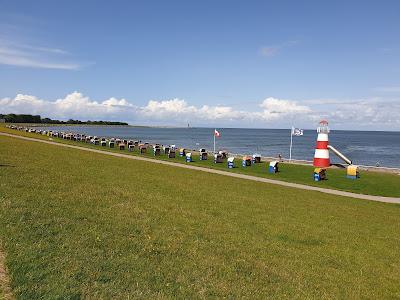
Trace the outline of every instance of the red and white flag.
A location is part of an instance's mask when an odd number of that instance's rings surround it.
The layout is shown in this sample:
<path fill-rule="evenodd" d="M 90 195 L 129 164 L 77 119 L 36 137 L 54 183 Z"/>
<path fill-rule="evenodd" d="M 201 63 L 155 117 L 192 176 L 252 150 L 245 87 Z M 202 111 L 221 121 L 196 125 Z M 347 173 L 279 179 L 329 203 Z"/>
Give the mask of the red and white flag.
<path fill-rule="evenodd" d="M 215 129 L 214 134 L 215 137 L 220 137 L 220 132 Z"/>

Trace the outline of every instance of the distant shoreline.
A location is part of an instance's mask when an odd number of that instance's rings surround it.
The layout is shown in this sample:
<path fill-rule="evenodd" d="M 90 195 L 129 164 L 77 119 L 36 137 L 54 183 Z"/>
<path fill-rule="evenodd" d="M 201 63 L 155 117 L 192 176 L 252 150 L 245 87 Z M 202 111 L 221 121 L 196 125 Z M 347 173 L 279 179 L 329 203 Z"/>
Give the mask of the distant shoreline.
<path fill-rule="evenodd" d="M 290 128 L 270 128 L 264 127 L 266 128 L 254 127 L 221 127 L 215 126 L 211 127 L 203 126 L 193 126 L 189 127 L 183 126 L 161 125 L 114 125 L 92 124 L 63 124 L 29 123 L 5 123 L 8 124 L 15 124 L 28 126 L 39 127 L 53 127 L 51 126 L 58 127 L 64 126 L 79 127 L 77 126 L 84 127 L 82 126 L 89 127 L 118 127 L 141 128 L 155 128 L 184 129 L 188 129 L 205 128 L 212 129 L 216 128 L 221 129 L 241 129 L 264 130 L 290 130 Z M 331 131 L 348 131 L 371 132 L 396 132 L 400 133 L 400 130 L 372 130 L 350 129 L 332 129 L 331 127 Z M 315 131 L 315 128 L 304 128 L 303 131 Z"/>
<path fill-rule="evenodd" d="M 183 129 L 195 129 L 199 128 L 204 129 L 212 129 L 216 128 L 221 129 L 241 129 L 264 130 L 284 130 L 288 131 L 291 128 L 263 128 L 241 127 L 221 127 L 215 126 L 217 127 L 197 126 L 189 127 L 183 126 L 161 125 L 130 125 L 132 124 L 124 125 L 117 125 L 95 124 L 60 124 L 38 123 L 4 123 L 7 124 L 12 124 L 28 126 L 37 127 L 63 127 L 61 126 L 70 127 L 118 127 L 141 128 L 152 128 Z M 350 129 L 331 129 L 331 131 L 341 131 L 364 132 L 389 132 L 400 133 L 400 130 L 372 130 Z M 310 129 L 305 127 L 304 131 L 315 131 L 315 128 Z"/>

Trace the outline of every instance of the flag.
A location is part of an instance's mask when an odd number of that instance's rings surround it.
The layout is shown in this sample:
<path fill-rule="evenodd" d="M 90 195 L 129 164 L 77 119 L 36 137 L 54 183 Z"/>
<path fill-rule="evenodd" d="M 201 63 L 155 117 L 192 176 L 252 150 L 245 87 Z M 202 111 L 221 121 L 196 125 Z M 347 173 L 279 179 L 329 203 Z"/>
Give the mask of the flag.
<path fill-rule="evenodd" d="M 292 135 L 297 136 L 303 136 L 303 130 L 301 129 L 292 127 Z"/>
<path fill-rule="evenodd" d="M 220 137 L 220 132 L 215 129 L 214 134 L 215 137 Z"/>

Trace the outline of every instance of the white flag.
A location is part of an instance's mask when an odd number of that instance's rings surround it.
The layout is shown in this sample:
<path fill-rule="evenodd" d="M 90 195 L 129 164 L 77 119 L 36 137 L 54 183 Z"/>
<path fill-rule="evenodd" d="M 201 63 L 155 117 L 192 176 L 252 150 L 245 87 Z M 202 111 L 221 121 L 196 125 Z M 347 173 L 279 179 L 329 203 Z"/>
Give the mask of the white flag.
<path fill-rule="evenodd" d="M 303 136 L 303 130 L 298 128 L 294 128 L 293 126 L 292 131 L 292 135 L 297 136 Z"/>

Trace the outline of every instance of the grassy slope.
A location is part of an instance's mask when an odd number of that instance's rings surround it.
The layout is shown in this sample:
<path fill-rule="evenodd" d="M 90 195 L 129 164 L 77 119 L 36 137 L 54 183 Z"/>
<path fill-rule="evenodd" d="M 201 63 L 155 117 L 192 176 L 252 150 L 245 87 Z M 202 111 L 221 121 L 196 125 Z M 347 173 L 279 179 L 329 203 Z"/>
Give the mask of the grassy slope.
<path fill-rule="evenodd" d="M 338 169 L 330 169 L 328 172 L 328 180 L 320 182 L 314 182 L 312 177 L 313 171 L 313 167 L 300 165 L 288 164 L 280 164 L 280 172 L 277 174 L 269 174 L 265 163 L 253 165 L 252 167 L 243 168 L 240 161 L 236 160 L 237 168 L 230 171 L 257 176 L 271 178 L 291 182 L 353 192 L 358 193 L 394 197 L 400 197 L 400 175 L 372 172 L 361 172 L 361 178 L 357 180 L 351 180 L 346 178 L 346 171 Z M 212 160 L 204 161 L 199 161 L 197 156 L 194 156 L 194 161 L 192 164 L 201 166 L 229 171 L 225 163 L 221 164 L 214 164 Z M 54 141 L 86 147 L 100 149 L 106 151 L 120 151 L 116 149 L 110 149 L 106 147 L 95 146 L 90 144 L 64 140 L 55 138 Z M 48 140 L 48 137 L 30 133 L 21 132 L 4 128 L 0 126 L 0 131 Z M 177 157 L 174 161 L 184 163 L 184 158 Z M 130 153 L 125 149 L 125 154 L 140 155 L 136 152 Z M 165 156 L 156 158 L 168 160 Z M 150 152 L 148 156 L 153 157 Z"/>
<path fill-rule="evenodd" d="M 333 298 L 366 297 L 371 298 L 400 297 L 400 242 L 400 205 L 371 202 L 281 187 L 188 170 L 90 153 L 4 137 L 0 137 L 0 236 L 7 254 L 7 262 L 15 294 L 22 299 L 88 297 L 92 298 L 163 297 L 220 297 Z"/>

